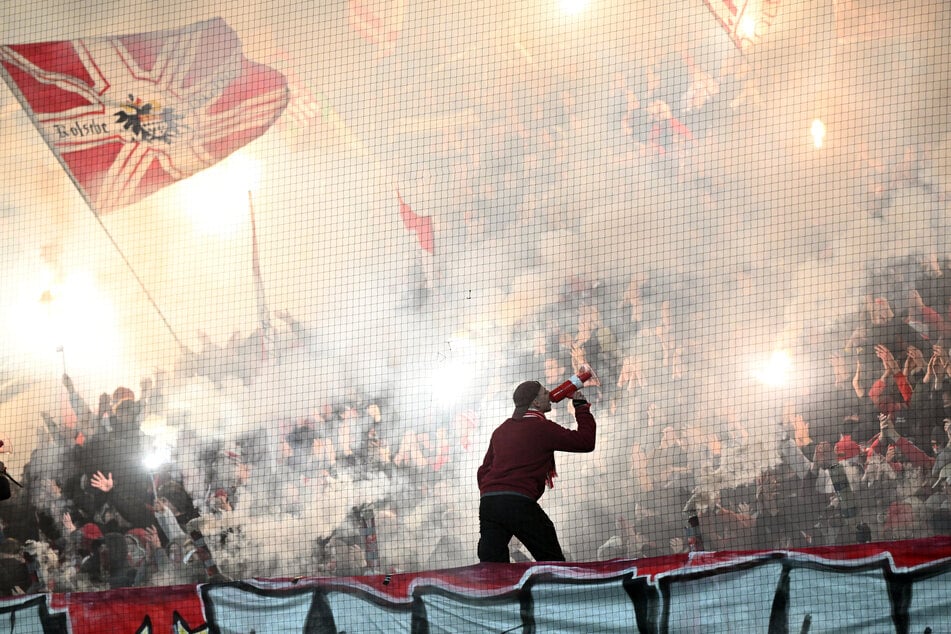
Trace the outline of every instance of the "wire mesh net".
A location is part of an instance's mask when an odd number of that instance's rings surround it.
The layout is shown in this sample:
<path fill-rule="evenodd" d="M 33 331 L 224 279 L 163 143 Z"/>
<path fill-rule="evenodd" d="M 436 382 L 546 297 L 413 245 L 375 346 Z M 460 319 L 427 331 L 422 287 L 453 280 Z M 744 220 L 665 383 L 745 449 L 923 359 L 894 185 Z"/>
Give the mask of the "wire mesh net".
<path fill-rule="evenodd" d="M 588 365 L 594 372 L 581 389 L 598 427 L 595 449 L 556 451 L 555 476 L 539 500 L 569 561 L 632 559 L 686 552 L 831 546 L 947 534 L 949 526 L 951 387 L 947 341 L 951 288 L 947 283 L 949 15 L 943 3 L 747 1 L 453 3 L 355 0 L 334 3 L 168 4 L 140 13 L 103 2 L 76 7 L 16 0 L 0 6 L 0 67 L 8 88 L 0 96 L 0 324 L 0 431 L 10 497 L 0 504 L 5 552 L 19 553 L 27 542 L 45 565 L 21 590 L 83 590 L 257 577 L 340 576 L 459 567 L 479 562 L 480 471 L 496 428 L 512 415 L 514 389 L 527 379 L 551 390 Z M 579 406 L 566 397 L 544 415 L 559 428 L 579 432 Z M 530 561 L 532 550 L 516 538 L 507 551 L 512 561 Z"/>

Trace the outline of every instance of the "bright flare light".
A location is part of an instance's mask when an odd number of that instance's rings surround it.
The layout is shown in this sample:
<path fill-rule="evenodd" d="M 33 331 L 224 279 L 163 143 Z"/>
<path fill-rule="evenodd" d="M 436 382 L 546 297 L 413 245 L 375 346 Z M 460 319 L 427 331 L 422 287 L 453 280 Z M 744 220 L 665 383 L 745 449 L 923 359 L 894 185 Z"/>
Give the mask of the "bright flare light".
<path fill-rule="evenodd" d="M 776 350 L 772 354 L 760 367 L 755 369 L 753 373 L 757 380 L 765 385 L 773 387 L 781 387 L 786 385 L 789 381 L 789 376 L 792 370 L 792 359 L 788 352 L 784 350 Z"/>
<path fill-rule="evenodd" d="M 826 135 L 826 128 L 823 122 L 819 119 L 816 119 L 812 122 L 810 131 L 813 138 L 814 147 L 818 149 L 823 147 L 823 142 Z"/>
<path fill-rule="evenodd" d="M 449 407 L 456 403 L 459 399 L 471 385 L 477 374 L 478 360 L 478 347 L 468 339 L 459 339 L 450 340 L 451 357 L 436 367 L 431 375 L 431 387 L 434 400 L 442 407 Z"/>
<path fill-rule="evenodd" d="M 172 459 L 172 448 L 175 444 L 177 436 L 177 430 L 169 425 L 164 417 L 150 415 L 140 422 L 140 431 L 151 439 L 152 450 L 147 453 L 143 460 L 143 464 L 148 471 L 155 472 Z"/>
<path fill-rule="evenodd" d="M 248 192 L 256 190 L 261 174 L 260 162 L 245 153 L 237 152 L 214 166 L 178 183 L 179 206 L 191 221 L 196 233 L 204 235 L 226 235 L 234 233 L 248 222 Z"/>
<path fill-rule="evenodd" d="M 147 454 L 143 460 L 143 464 L 148 471 L 152 472 L 156 471 L 171 460 L 171 450 L 167 447 L 157 447 Z"/>
<path fill-rule="evenodd" d="M 73 270 L 66 278 L 58 282 L 52 279 L 52 274 L 39 274 L 26 279 L 13 291 L 8 304 L 0 309 L 0 314 L 6 327 L 17 333 L 15 338 L 16 354 L 34 358 L 38 363 L 55 362 L 58 366 L 62 357 L 69 365 L 68 370 L 75 370 L 87 375 L 109 376 L 113 374 L 122 351 L 122 338 L 114 304 L 109 297 L 100 290 L 92 274 L 85 271 Z M 56 354 L 61 347 L 63 352 Z"/>
<path fill-rule="evenodd" d="M 741 36 L 752 39 L 755 34 L 756 26 L 756 19 L 750 15 L 745 15 L 740 21 L 738 31 Z"/>
<path fill-rule="evenodd" d="M 577 15 L 586 9 L 589 4 L 589 0 L 560 0 L 559 4 L 562 12 L 567 15 Z"/>

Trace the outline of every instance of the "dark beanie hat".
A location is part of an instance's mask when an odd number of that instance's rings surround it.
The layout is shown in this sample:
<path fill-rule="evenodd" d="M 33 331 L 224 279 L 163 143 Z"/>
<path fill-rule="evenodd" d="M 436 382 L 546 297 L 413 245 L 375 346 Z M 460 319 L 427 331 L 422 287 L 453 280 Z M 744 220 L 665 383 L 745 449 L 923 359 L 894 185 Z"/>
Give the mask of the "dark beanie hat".
<path fill-rule="evenodd" d="M 516 407 L 511 417 L 516 419 L 521 418 L 538 395 L 542 385 L 536 381 L 527 381 L 520 384 L 515 390 L 513 394 L 513 400 Z"/>

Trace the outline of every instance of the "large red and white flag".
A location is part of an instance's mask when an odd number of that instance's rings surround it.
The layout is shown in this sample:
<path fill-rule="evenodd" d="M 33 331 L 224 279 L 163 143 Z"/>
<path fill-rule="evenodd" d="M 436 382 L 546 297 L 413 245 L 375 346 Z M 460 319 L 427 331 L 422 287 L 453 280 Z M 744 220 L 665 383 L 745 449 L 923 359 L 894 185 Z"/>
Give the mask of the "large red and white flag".
<path fill-rule="evenodd" d="M 276 70 L 246 59 L 236 33 L 220 17 L 173 30 L 85 39 L 0 46 L 0 72 L 92 209 L 101 214 L 127 206 L 162 188 L 207 168 L 263 134 L 288 104 L 287 80 Z"/>

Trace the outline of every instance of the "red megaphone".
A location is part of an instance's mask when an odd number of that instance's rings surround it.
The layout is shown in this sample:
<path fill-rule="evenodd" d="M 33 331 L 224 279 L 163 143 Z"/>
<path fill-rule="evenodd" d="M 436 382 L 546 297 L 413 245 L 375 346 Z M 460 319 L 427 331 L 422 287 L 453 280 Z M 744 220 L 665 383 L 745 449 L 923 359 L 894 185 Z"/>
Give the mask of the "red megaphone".
<path fill-rule="evenodd" d="M 582 365 L 577 374 L 573 375 L 569 379 L 550 391 L 549 395 L 550 401 L 556 403 L 573 394 L 579 389 L 583 387 L 584 382 L 592 377 L 593 373 L 589 367 Z"/>

